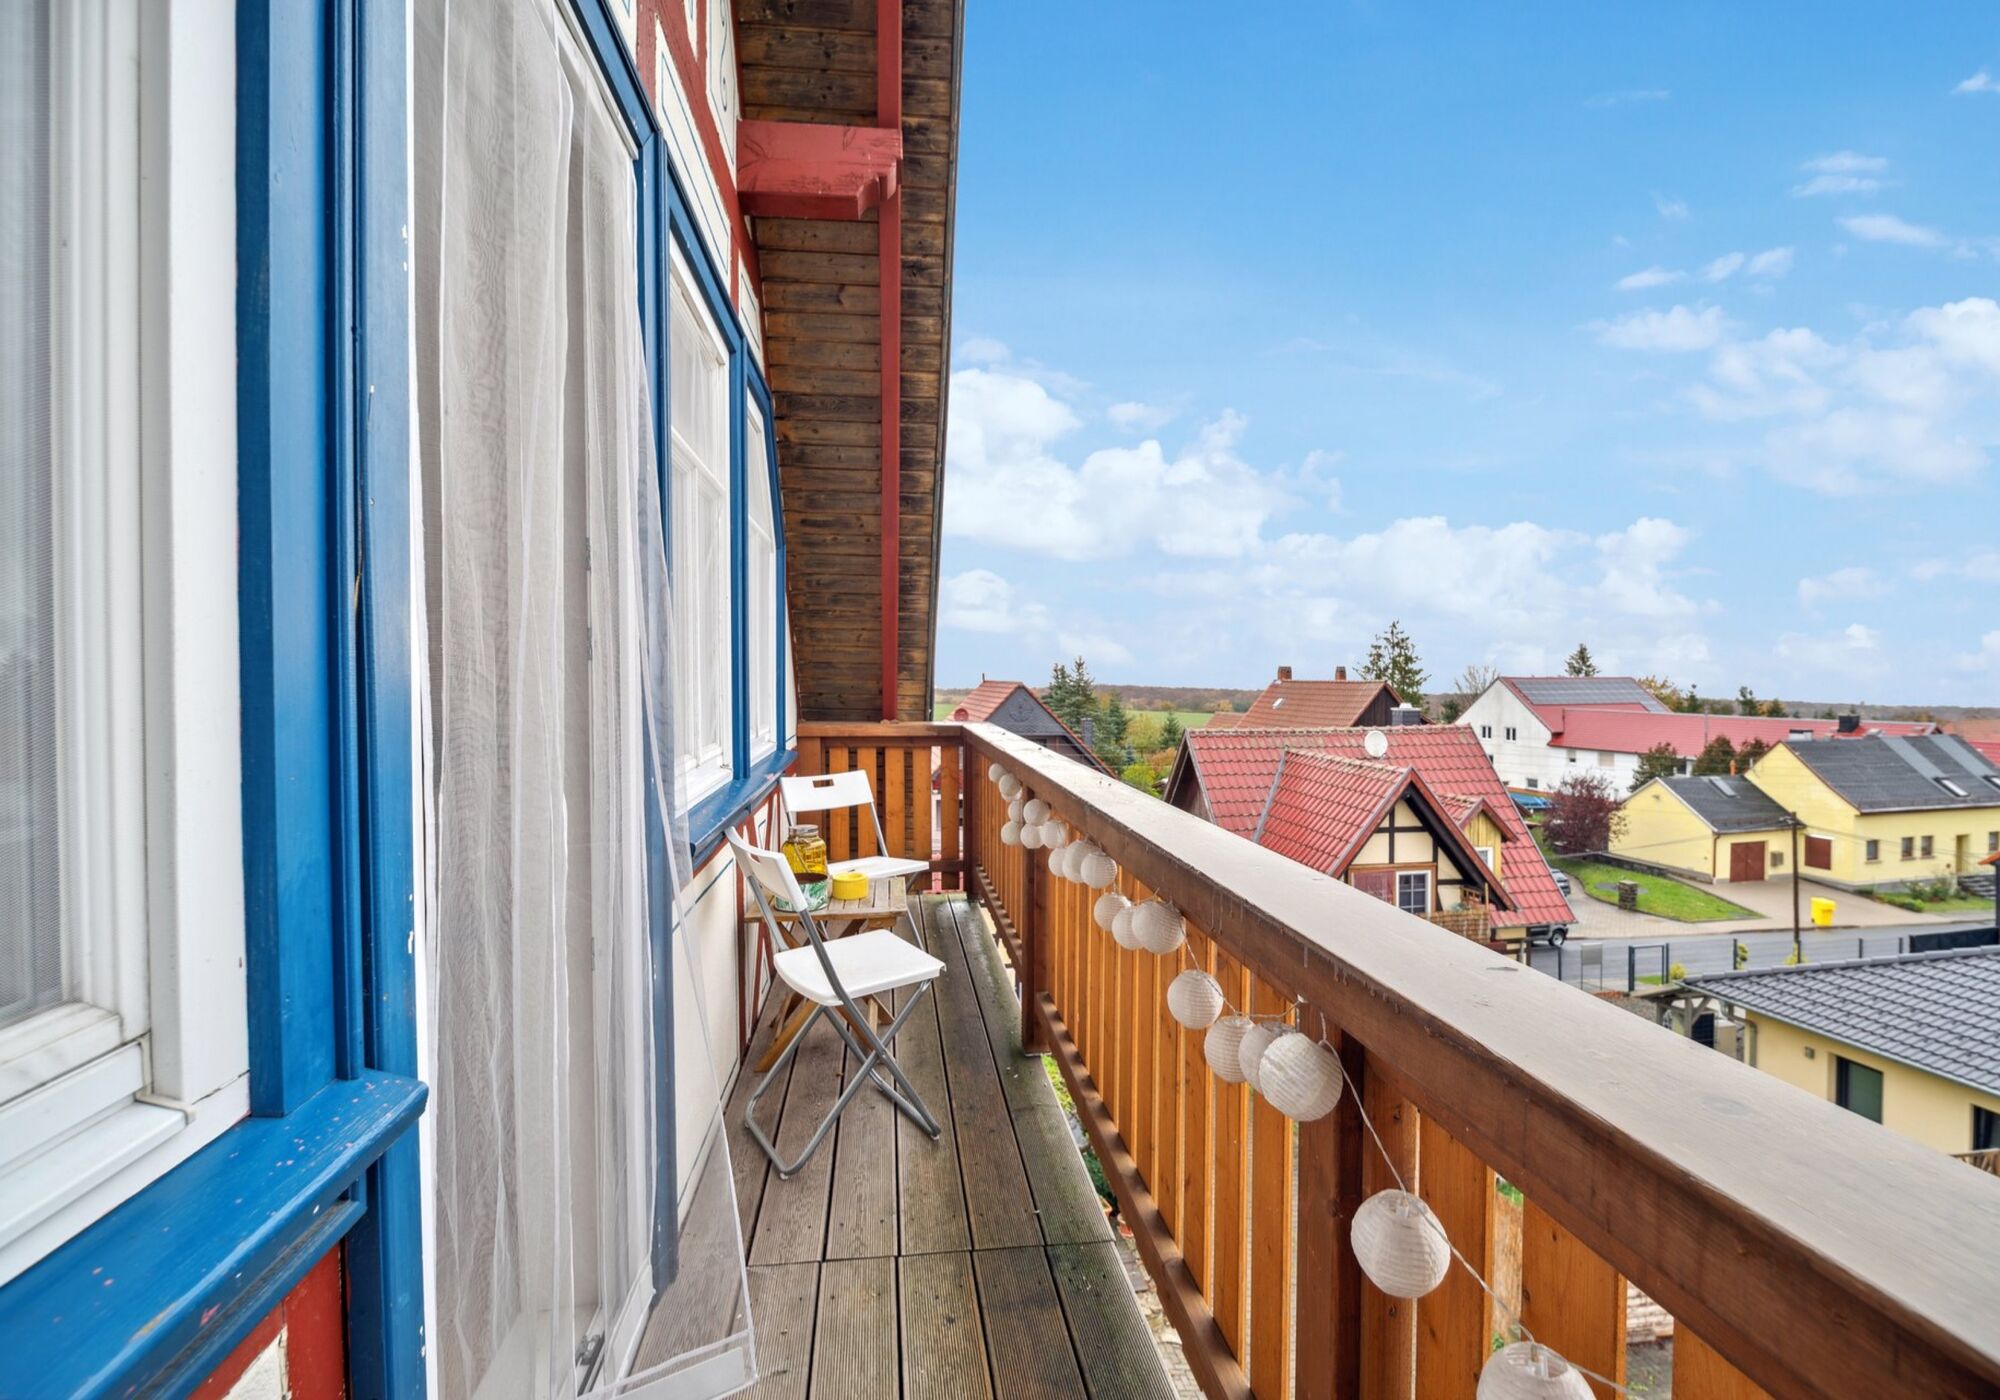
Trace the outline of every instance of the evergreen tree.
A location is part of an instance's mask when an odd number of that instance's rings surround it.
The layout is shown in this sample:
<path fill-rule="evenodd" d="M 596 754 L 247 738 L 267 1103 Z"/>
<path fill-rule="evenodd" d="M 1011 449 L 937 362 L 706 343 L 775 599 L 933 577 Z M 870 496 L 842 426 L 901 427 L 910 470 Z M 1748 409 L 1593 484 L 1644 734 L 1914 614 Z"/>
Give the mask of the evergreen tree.
<path fill-rule="evenodd" d="M 1456 721 L 1463 711 L 1464 706 L 1456 695 L 1444 697 L 1440 705 L 1440 712 L 1443 722 L 1448 724 Z"/>
<path fill-rule="evenodd" d="M 1737 756 L 1734 746 L 1727 737 L 1719 735 L 1708 743 L 1697 757 L 1692 770 L 1696 775 L 1727 775 L 1731 773 Z"/>
<path fill-rule="evenodd" d="M 1573 677 L 1593 677 L 1598 675 L 1598 669 L 1586 644 L 1581 641 L 1567 659 L 1565 669 L 1567 675 Z"/>
<path fill-rule="evenodd" d="M 1184 728 L 1176 714 L 1170 712 L 1162 725 L 1160 743 L 1161 748 L 1178 749 L 1184 736 Z"/>
<path fill-rule="evenodd" d="M 1060 662 L 1054 665 L 1049 686 L 1043 696 L 1044 703 L 1066 726 L 1081 735 L 1086 716 L 1091 716 L 1097 707 L 1094 685 L 1085 658 L 1077 656 L 1073 668 Z"/>
<path fill-rule="evenodd" d="M 1680 772 L 1680 758 L 1672 743 L 1664 741 L 1653 746 L 1640 756 L 1636 773 L 1632 786 L 1635 791 L 1653 778 L 1672 776 Z"/>
<path fill-rule="evenodd" d="M 1125 767 L 1132 759 L 1125 741 L 1131 718 L 1115 692 L 1108 695 L 1094 715 L 1093 741 L 1096 752 L 1114 771 Z"/>
<path fill-rule="evenodd" d="M 1393 620 L 1388 627 L 1372 640 L 1367 656 L 1360 670 L 1361 677 L 1387 682 L 1403 704 L 1422 708 L 1425 700 L 1424 689 L 1429 674 L 1423 670 L 1412 639 L 1401 629 L 1399 621 Z"/>
<path fill-rule="evenodd" d="M 1737 713 L 1746 716 L 1757 716 L 1763 713 L 1763 708 L 1749 687 L 1745 685 L 1740 687 L 1737 700 Z"/>

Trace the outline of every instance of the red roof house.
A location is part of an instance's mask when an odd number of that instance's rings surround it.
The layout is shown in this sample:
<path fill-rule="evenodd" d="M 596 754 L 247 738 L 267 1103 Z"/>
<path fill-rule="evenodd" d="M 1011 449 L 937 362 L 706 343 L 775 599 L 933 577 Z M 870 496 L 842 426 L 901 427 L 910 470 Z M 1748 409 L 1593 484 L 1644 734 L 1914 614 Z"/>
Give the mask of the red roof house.
<path fill-rule="evenodd" d="M 1023 682 L 983 680 L 951 711 L 950 719 L 960 722 L 989 722 L 1041 744 L 1046 748 L 1103 771 L 1110 771 L 1086 741 L 1075 733 Z"/>
<path fill-rule="evenodd" d="M 1280 666 L 1274 681 L 1268 685 L 1239 722 L 1243 727 L 1340 728 L 1387 725 L 1399 701 L 1392 688 L 1378 680 L 1348 680 L 1345 667 L 1337 667 L 1334 680 L 1294 680 L 1291 666 Z"/>
<path fill-rule="evenodd" d="M 1377 800 L 1399 771 L 1413 774 L 1412 788 L 1463 834 L 1482 813 L 1502 832 L 1506 851 L 1497 855 L 1501 897 L 1494 899 L 1494 924 L 1501 927 L 1567 926 L 1575 918 L 1475 734 L 1461 725 L 1381 728 L 1387 747 L 1379 759 L 1365 750 L 1367 729 L 1255 728 L 1189 730 L 1167 781 L 1165 799 L 1228 829 L 1325 870 L 1364 824 L 1371 793 Z M 1302 768 L 1291 791 L 1277 792 L 1282 770 L 1289 773 L 1300 754 L 1344 759 L 1360 767 L 1339 775 Z"/>

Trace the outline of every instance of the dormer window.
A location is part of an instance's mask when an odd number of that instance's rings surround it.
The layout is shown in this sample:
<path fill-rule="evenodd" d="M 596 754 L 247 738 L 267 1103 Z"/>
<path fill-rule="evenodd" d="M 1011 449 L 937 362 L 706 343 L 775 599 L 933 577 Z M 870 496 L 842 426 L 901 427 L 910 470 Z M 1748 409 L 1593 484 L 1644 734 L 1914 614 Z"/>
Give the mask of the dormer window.
<path fill-rule="evenodd" d="M 1944 777 L 1938 777 L 1934 780 L 1938 786 L 1953 797 L 1962 798 L 1969 796 L 1968 790 L 1954 780 Z"/>

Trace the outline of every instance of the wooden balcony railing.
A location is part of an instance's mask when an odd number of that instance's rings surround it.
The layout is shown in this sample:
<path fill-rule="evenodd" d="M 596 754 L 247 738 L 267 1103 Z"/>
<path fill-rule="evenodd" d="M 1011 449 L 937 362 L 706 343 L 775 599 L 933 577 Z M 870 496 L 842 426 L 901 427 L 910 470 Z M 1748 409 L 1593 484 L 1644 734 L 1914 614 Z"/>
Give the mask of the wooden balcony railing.
<path fill-rule="evenodd" d="M 1002 730 L 983 725 L 807 726 L 801 768 L 863 766 L 876 773 L 892 850 L 929 852 L 943 880 L 962 879 L 988 907 L 1021 985 L 1024 1044 L 1055 1057 L 1196 1376 L 1209 1396 L 1469 1396 L 1506 1319 L 1462 1268 L 1414 1305 L 1383 1295 L 1365 1281 L 1347 1244 L 1348 1221 L 1365 1196 L 1393 1184 L 1384 1151 L 1535 1337 L 1589 1370 L 1622 1381 L 1627 1278 L 1675 1315 L 1674 1397 L 2000 1394 L 2000 1185 L 1926 1148 L 1290 861 Z M 1329 1117 L 1295 1126 L 1250 1091 L 1209 1074 L 1199 1035 L 1166 1014 L 1164 989 L 1183 963 L 1209 969 L 1238 1008 L 1286 1017 L 1335 1043 L 1384 1148 L 1367 1137 L 1351 1093 Z M 997 761 L 1118 862 L 1123 893 L 1171 900 L 1188 920 L 1186 955 L 1166 959 L 1120 949 L 1090 918 L 1094 892 L 1051 878 L 1039 854 L 999 841 L 1005 809 L 985 771 Z M 1497 1177 L 1525 1194 L 1524 1206 L 1500 1210 Z"/>

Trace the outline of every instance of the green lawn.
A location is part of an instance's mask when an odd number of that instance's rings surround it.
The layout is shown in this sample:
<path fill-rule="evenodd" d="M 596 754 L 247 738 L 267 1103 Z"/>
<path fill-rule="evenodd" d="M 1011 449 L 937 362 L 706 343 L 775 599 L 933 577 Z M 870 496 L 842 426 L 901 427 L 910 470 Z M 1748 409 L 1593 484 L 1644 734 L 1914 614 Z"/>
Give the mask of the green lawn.
<path fill-rule="evenodd" d="M 1134 747 L 1145 747 L 1137 742 L 1139 729 L 1148 729 L 1156 735 L 1169 711 L 1133 710 L 1128 712 L 1131 718 L 1131 726 L 1128 730 L 1128 740 L 1134 742 Z M 1199 727 L 1206 724 L 1213 714 L 1208 711 L 1182 711 L 1171 712 L 1177 716 L 1184 729 Z M 934 719 L 940 721 L 949 720 L 952 707 L 950 702 L 938 702 L 934 707 Z"/>
<path fill-rule="evenodd" d="M 1702 888 L 1653 873 L 1636 871 L 1587 860 L 1548 855 L 1550 864 L 1568 873 L 1575 889 L 1615 906 L 1618 902 L 1618 882 L 1629 879 L 1639 884 L 1638 911 L 1684 922 L 1759 918 L 1756 912 L 1715 896 Z"/>
<path fill-rule="evenodd" d="M 1995 902 L 1982 896 L 1959 894 L 1936 900 L 1921 900 L 1905 895 L 1896 894 L 1874 896 L 1879 901 L 1916 912 L 1931 913 L 1991 913 Z"/>

